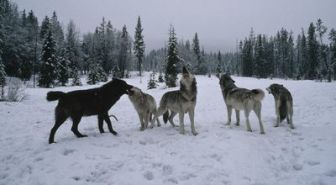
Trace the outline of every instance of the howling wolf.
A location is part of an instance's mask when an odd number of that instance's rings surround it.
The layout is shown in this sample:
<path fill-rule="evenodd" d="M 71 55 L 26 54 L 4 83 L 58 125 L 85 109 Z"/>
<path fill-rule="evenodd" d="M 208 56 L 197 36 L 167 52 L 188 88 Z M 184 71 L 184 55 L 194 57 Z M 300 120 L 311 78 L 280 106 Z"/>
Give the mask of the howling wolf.
<path fill-rule="evenodd" d="M 193 136 L 198 134 L 195 128 L 194 123 L 194 114 L 196 103 L 197 92 L 196 81 L 195 77 L 188 71 L 186 67 L 183 67 L 182 73 L 182 77 L 180 81 L 180 89 L 175 91 L 171 91 L 164 94 L 161 99 L 160 104 L 158 111 L 157 118 L 163 114 L 164 122 L 166 123 L 168 119 L 172 126 L 176 126 L 173 121 L 174 116 L 178 113 L 179 114 L 180 134 L 185 134 L 184 125 L 184 117 L 185 113 L 189 114 L 191 125 L 191 129 Z M 168 114 L 170 110 L 170 115 Z"/>

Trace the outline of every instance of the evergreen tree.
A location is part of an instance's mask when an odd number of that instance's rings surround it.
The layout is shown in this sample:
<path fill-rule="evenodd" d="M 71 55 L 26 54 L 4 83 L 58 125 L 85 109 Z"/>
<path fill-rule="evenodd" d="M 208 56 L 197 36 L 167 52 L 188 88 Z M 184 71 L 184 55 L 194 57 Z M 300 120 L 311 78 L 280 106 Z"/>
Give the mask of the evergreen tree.
<path fill-rule="evenodd" d="M 198 37 L 198 35 L 196 32 L 195 35 L 193 39 L 193 41 L 192 48 L 198 62 L 200 63 L 201 57 L 200 45 Z"/>
<path fill-rule="evenodd" d="M 308 67 L 307 78 L 313 80 L 311 79 L 315 79 L 319 76 L 317 76 L 318 72 L 318 44 L 316 38 L 316 34 L 315 32 L 316 28 L 313 23 L 311 23 L 308 29 L 308 37 L 307 41 L 308 53 Z"/>
<path fill-rule="evenodd" d="M 0 96 L 0 100 L 4 99 L 4 88 L 6 84 L 6 76 L 5 67 L 3 63 L 2 64 L 1 51 L 1 47 L 0 49 L 0 85 L 1 91 Z"/>
<path fill-rule="evenodd" d="M 73 71 L 72 78 L 73 76 L 72 86 L 81 86 L 82 85 L 79 74 L 76 70 L 74 73 Z"/>
<path fill-rule="evenodd" d="M 56 78 L 56 68 L 57 64 L 56 53 L 56 46 L 51 30 L 49 30 L 45 39 L 44 44 L 42 50 L 42 61 L 40 73 L 39 86 L 48 88 L 53 86 Z"/>
<path fill-rule="evenodd" d="M 125 76 L 125 73 L 128 55 L 129 45 L 128 45 L 129 40 L 127 39 L 129 38 L 126 26 L 125 24 L 122 29 L 121 39 L 120 44 L 119 56 L 117 57 L 119 58 L 117 72 L 117 77 L 122 78 Z"/>
<path fill-rule="evenodd" d="M 65 86 L 68 82 L 70 69 L 69 68 L 69 62 L 65 56 L 66 54 L 65 49 L 62 49 L 60 54 L 58 58 L 58 62 L 59 62 L 57 70 L 57 80 L 62 84 L 60 85 Z"/>
<path fill-rule="evenodd" d="M 156 74 L 157 73 L 153 72 L 150 74 L 150 78 L 148 82 L 147 88 L 149 89 L 153 89 L 157 87 L 158 85 L 156 79 Z"/>
<path fill-rule="evenodd" d="M 265 68 L 265 63 L 264 48 L 262 41 L 262 36 L 259 34 L 257 37 L 255 52 L 255 56 L 256 70 L 255 74 L 260 78 L 264 78 L 266 77 Z"/>
<path fill-rule="evenodd" d="M 244 76 L 251 77 L 253 74 L 253 70 L 254 66 L 253 61 L 253 49 L 252 42 L 249 38 L 249 40 L 245 39 L 242 50 L 242 75 Z"/>
<path fill-rule="evenodd" d="M 66 41 L 66 53 L 67 59 L 69 62 L 70 73 L 70 77 L 72 77 L 74 81 L 72 84 L 74 85 L 78 85 L 79 83 L 79 78 L 78 74 L 80 70 L 81 66 L 80 65 L 80 50 L 79 45 L 78 32 L 76 31 L 76 27 L 74 22 L 72 21 L 70 21 L 67 28 Z"/>
<path fill-rule="evenodd" d="M 136 57 L 138 62 L 138 68 L 140 77 L 142 73 L 142 66 L 144 55 L 145 49 L 144 38 L 142 34 L 143 28 L 142 28 L 140 16 L 139 16 L 137 21 L 136 30 L 135 28 L 134 45 L 134 53 Z"/>
<path fill-rule="evenodd" d="M 330 33 L 329 34 L 330 46 L 331 62 L 331 66 L 333 67 L 331 67 L 333 71 L 333 77 L 335 81 L 336 79 L 336 31 L 335 29 L 331 29 Z"/>
<path fill-rule="evenodd" d="M 43 40 L 46 36 L 50 29 L 51 25 L 50 20 L 48 16 L 46 16 L 42 22 L 41 28 L 40 31 L 40 39 Z"/>
<path fill-rule="evenodd" d="M 169 32 L 168 48 L 167 59 L 167 62 L 165 74 L 165 80 L 167 87 L 176 87 L 177 73 L 177 65 L 179 61 L 178 53 L 177 48 L 177 40 L 174 28 L 171 24 Z"/>
<path fill-rule="evenodd" d="M 87 83 L 90 84 L 95 84 L 99 82 L 100 81 L 105 81 L 106 75 L 105 76 L 101 76 L 105 74 L 104 70 L 103 69 L 100 65 L 101 64 L 95 63 L 91 63 L 90 68 L 90 70 L 88 74 L 88 79 Z"/>

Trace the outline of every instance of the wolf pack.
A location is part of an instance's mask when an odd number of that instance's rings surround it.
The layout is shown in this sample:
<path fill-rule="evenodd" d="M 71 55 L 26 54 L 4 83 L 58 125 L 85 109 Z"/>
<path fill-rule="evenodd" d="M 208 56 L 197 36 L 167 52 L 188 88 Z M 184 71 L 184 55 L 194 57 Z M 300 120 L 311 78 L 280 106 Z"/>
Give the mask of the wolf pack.
<path fill-rule="evenodd" d="M 182 75 L 180 81 L 180 89 L 166 92 L 162 97 L 158 107 L 153 96 L 143 92 L 140 88 L 131 85 L 120 79 L 114 79 L 100 87 L 91 89 L 73 91 L 65 93 L 60 91 L 51 91 L 47 93 L 47 101 L 59 101 L 55 109 L 55 123 L 50 132 L 49 139 L 49 144 L 54 143 L 54 137 L 57 130 L 68 118 L 72 118 L 72 124 L 71 131 L 78 137 L 87 137 L 87 135 L 81 134 L 77 128 L 83 116 L 91 116 L 96 115 L 98 119 L 98 126 L 100 133 L 104 133 L 104 122 L 106 123 L 109 130 L 114 136 L 118 133 L 113 129 L 108 110 L 119 100 L 122 95 L 127 94 L 135 109 L 138 115 L 140 123 L 140 130 L 142 131 L 146 129 L 155 127 L 156 121 L 158 128 L 161 124 L 159 119 L 162 115 L 164 123 L 170 122 L 171 126 L 175 127 L 174 118 L 177 114 L 179 118 L 179 134 L 185 134 L 184 121 L 184 116 L 188 113 L 192 134 L 196 136 L 198 133 L 195 127 L 195 110 L 197 99 L 197 84 L 195 76 L 184 66 L 182 69 Z M 263 89 L 248 89 L 236 86 L 235 82 L 229 74 L 223 74 L 219 76 L 219 84 L 227 110 L 227 125 L 231 125 L 231 120 L 232 110 L 235 110 L 236 120 L 235 126 L 240 126 L 240 111 L 244 112 L 247 131 L 252 132 L 249 116 L 252 111 L 255 113 L 258 119 L 260 130 L 260 134 L 265 134 L 261 117 L 262 101 L 265 96 Z M 275 103 L 276 122 L 273 126 L 278 127 L 281 122 L 285 119 L 291 129 L 294 129 L 293 120 L 293 99 L 291 94 L 287 88 L 280 84 L 271 84 L 266 90 L 273 95 Z"/>

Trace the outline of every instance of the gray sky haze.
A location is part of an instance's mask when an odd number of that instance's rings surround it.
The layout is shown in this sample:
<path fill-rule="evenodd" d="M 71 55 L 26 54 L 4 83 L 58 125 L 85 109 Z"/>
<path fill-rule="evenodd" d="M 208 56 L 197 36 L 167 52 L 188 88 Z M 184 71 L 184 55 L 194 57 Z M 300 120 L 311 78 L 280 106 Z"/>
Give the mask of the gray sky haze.
<path fill-rule="evenodd" d="M 207 51 L 215 51 L 219 50 L 226 51 L 234 50 L 236 43 L 236 39 L 240 40 L 249 34 L 251 27 L 254 28 L 255 33 L 263 33 L 269 35 L 273 35 L 283 27 L 294 32 L 295 36 L 302 28 L 307 29 L 311 21 L 315 22 L 320 17 L 328 28 L 336 28 L 336 0 L 223 0 L 112 0 L 12 0 L 19 5 L 19 9 L 33 10 L 41 21 L 45 15 L 50 15 L 55 10 L 62 24 L 66 26 L 70 19 L 74 20 L 81 33 L 92 32 L 96 26 L 100 24 L 103 17 L 111 21 L 115 28 L 120 29 L 125 24 L 129 32 L 133 37 L 137 18 L 137 16 L 141 16 L 147 50 L 155 48 L 163 47 L 165 42 L 168 38 L 168 31 L 170 23 L 174 25 L 178 39 L 192 39 L 195 32 L 198 32 L 201 44 Z"/>

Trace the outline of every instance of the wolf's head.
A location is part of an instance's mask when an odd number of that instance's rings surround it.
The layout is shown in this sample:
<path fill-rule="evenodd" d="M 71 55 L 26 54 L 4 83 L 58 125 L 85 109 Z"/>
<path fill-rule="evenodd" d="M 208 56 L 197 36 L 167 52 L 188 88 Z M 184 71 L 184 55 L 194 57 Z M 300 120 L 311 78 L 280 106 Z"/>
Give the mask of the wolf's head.
<path fill-rule="evenodd" d="M 129 97 L 136 97 L 141 95 L 142 93 L 141 89 L 138 88 L 133 86 L 129 91 L 129 95 L 128 93 Z"/>
<path fill-rule="evenodd" d="M 103 88 L 107 89 L 109 91 L 113 91 L 113 92 L 121 95 L 126 94 L 128 94 L 130 89 L 134 87 L 133 86 L 128 84 L 123 80 L 115 78 L 113 78 L 112 81 L 109 82 L 103 85 Z"/>
<path fill-rule="evenodd" d="M 275 95 L 279 94 L 280 90 L 280 89 L 284 88 L 283 85 L 274 83 L 275 84 L 272 84 L 268 87 L 266 89 L 270 95 L 271 94 Z"/>
<path fill-rule="evenodd" d="M 220 78 L 219 84 L 220 84 L 222 90 L 224 90 L 226 88 L 233 86 L 235 82 L 230 76 L 229 74 L 223 74 Z"/>
<path fill-rule="evenodd" d="M 180 81 L 180 86 L 182 91 L 184 89 L 189 91 L 191 90 L 196 91 L 196 80 L 193 74 L 190 73 L 188 69 L 184 66 L 183 65 L 182 73 L 182 77 Z"/>

